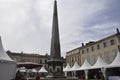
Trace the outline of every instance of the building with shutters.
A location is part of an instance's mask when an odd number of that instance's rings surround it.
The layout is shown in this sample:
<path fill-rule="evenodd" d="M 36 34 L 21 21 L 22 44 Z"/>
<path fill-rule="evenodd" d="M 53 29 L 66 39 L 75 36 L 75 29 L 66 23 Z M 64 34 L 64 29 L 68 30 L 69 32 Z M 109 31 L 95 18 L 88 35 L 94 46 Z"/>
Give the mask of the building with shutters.
<path fill-rule="evenodd" d="M 67 52 L 66 55 L 66 62 L 70 64 L 70 66 L 74 66 L 72 65 L 76 62 L 78 62 L 79 65 L 82 65 L 86 57 L 87 59 L 92 66 L 96 61 L 98 56 L 101 56 L 105 62 L 106 61 L 107 63 L 111 63 L 113 61 L 117 54 L 118 50 L 118 45 L 120 45 L 120 34 L 119 29 L 116 29 L 117 33 L 114 34 L 106 37 L 100 40 L 96 41 L 90 41 L 90 42 L 85 44 L 83 43 L 82 42 L 82 46 L 79 47 Z"/>

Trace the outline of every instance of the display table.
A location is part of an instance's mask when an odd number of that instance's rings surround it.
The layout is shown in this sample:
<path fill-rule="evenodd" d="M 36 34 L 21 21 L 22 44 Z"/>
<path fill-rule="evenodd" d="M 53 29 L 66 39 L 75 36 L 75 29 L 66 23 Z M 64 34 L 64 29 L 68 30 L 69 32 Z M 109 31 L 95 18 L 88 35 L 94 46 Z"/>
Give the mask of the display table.
<path fill-rule="evenodd" d="M 120 80 L 120 76 L 110 76 L 109 75 L 108 80 Z"/>

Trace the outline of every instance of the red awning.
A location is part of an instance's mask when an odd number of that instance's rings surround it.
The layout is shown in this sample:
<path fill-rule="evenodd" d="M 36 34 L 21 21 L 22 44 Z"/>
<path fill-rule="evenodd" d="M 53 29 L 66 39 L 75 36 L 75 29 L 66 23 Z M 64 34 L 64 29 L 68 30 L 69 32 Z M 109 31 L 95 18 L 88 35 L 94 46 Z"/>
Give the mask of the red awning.
<path fill-rule="evenodd" d="M 24 67 L 28 69 L 37 68 L 38 67 L 42 67 L 42 64 L 35 63 L 31 62 L 18 62 L 17 65 L 17 67 Z"/>

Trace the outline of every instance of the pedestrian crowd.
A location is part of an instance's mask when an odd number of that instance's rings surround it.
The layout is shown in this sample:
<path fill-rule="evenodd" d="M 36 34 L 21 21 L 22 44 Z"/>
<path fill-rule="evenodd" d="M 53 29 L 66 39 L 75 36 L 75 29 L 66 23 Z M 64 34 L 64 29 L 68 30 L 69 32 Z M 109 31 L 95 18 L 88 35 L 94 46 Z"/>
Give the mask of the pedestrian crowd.
<path fill-rule="evenodd" d="M 20 74 L 22 73 L 18 70 L 15 77 L 15 80 L 28 80 L 29 76 L 26 72 L 24 74 Z M 40 76 L 38 72 L 37 72 L 35 76 L 35 80 L 40 80 Z"/>

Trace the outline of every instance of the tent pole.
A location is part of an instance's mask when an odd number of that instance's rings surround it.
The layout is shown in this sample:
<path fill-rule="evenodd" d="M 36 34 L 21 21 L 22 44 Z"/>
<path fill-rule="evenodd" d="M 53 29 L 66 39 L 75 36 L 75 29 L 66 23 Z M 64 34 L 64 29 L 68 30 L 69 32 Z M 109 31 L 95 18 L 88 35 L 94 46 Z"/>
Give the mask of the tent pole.
<path fill-rule="evenodd" d="M 65 77 L 67 77 L 67 72 L 65 70 Z"/>
<path fill-rule="evenodd" d="M 88 80 L 88 69 L 84 70 L 85 74 L 85 80 Z"/>
<path fill-rule="evenodd" d="M 72 71 L 74 72 L 74 77 L 76 77 L 76 71 Z"/>
<path fill-rule="evenodd" d="M 106 68 L 101 68 L 101 71 L 104 77 L 104 80 L 106 80 Z"/>

